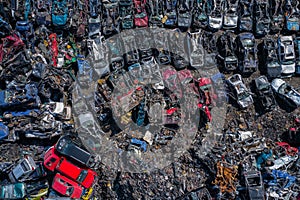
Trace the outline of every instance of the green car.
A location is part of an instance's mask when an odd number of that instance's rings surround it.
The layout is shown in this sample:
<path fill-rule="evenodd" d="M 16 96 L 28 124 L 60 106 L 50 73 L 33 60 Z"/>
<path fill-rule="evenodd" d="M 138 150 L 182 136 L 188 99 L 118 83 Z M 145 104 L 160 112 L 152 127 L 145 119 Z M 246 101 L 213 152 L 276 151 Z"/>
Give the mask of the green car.
<path fill-rule="evenodd" d="M 1 185 L 0 188 L 0 199 L 22 199 L 26 196 L 26 192 L 25 191 L 26 185 L 23 183 L 14 183 L 16 184 Z"/>

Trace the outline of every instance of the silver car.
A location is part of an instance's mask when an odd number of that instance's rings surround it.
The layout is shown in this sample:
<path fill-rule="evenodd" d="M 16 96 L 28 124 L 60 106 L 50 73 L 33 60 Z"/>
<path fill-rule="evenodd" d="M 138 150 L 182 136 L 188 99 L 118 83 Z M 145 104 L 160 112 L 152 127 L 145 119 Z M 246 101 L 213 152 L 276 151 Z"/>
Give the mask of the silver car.
<path fill-rule="evenodd" d="M 292 36 L 280 36 L 278 39 L 278 47 L 279 45 L 278 51 L 280 62 L 280 63 L 282 67 L 282 72 L 281 72 L 283 76 L 290 76 L 295 73 L 295 54 L 293 38 Z"/>
<path fill-rule="evenodd" d="M 10 181 L 14 183 L 15 182 L 21 182 L 25 180 L 32 174 L 37 167 L 37 166 L 32 157 L 28 156 L 25 156 L 24 159 L 21 160 L 16 167 L 13 168 L 11 172 L 10 172 L 8 176 L 9 176 Z"/>
<path fill-rule="evenodd" d="M 290 106 L 293 107 L 299 107 L 300 105 L 300 93 L 295 90 L 295 88 L 294 88 L 283 80 L 276 78 L 278 79 L 274 79 L 271 84 L 272 88 L 277 96 L 283 100 Z"/>
<path fill-rule="evenodd" d="M 232 92 L 233 96 L 233 97 L 237 102 L 240 107 L 243 108 L 243 109 L 248 107 L 253 104 L 253 99 L 249 89 L 248 89 L 244 83 L 240 74 L 235 74 L 230 77 L 229 77 L 227 81 L 230 88 Z"/>

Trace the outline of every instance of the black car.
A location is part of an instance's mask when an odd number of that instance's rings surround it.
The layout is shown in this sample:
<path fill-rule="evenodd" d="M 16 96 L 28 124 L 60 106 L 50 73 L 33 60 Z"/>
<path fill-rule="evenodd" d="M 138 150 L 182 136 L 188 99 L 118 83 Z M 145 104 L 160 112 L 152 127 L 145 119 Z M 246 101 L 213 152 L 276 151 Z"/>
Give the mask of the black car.
<path fill-rule="evenodd" d="M 194 2 L 190 0 L 186 0 L 184 1 L 180 1 L 177 8 L 178 18 L 178 27 L 185 28 L 189 28 L 191 26 L 192 18 L 192 13 L 191 11 L 193 7 L 192 3 Z"/>
<path fill-rule="evenodd" d="M 269 4 L 267 0 L 261 0 L 259 1 L 255 1 L 255 7 L 254 5 L 255 11 L 254 24 L 254 31 L 255 35 L 260 37 L 265 35 L 269 33 L 270 31 L 270 24 L 271 20 L 269 16 Z"/>
<path fill-rule="evenodd" d="M 227 73 L 228 72 L 233 71 L 237 69 L 238 64 L 238 60 L 234 50 L 235 45 L 233 40 L 234 40 L 232 35 L 226 32 L 223 33 L 218 39 L 217 43 L 218 51 L 218 61 Z"/>
<path fill-rule="evenodd" d="M 84 149 L 78 144 L 75 143 L 71 136 L 67 135 L 63 135 L 65 136 L 60 137 L 56 144 L 55 143 L 55 148 L 59 154 L 60 153 L 62 155 L 72 159 L 85 166 L 92 168 L 96 166 L 95 160 L 95 156 L 91 154 L 91 153 Z"/>
<path fill-rule="evenodd" d="M 282 30 L 282 29 L 284 25 L 284 18 L 283 1 L 281 0 L 270 0 L 269 3 L 270 1 L 269 5 L 271 21 L 270 22 L 270 32 L 273 33 L 277 33 Z"/>
<path fill-rule="evenodd" d="M 194 1 L 194 6 L 192 12 L 193 13 L 192 26 L 193 28 L 199 30 L 200 28 L 205 29 L 208 25 L 208 19 L 207 12 L 208 2 L 203 0 L 199 1 Z"/>
<path fill-rule="evenodd" d="M 240 32 L 247 31 L 252 31 L 253 25 L 253 0 L 241 0 L 239 4 L 239 8 L 238 10 L 239 16 L 238 25 L 238 29 Z"/>
<path fill-rule="evenodd" d="M 257 71 L 258 66 L 257 55 L 257 44 L 255 40 L 255 38 L 253 34 L 249 32 L 245 32 L 238 35 L 236 39 L 236 55 L 238 55 L 239 65 L 239 71 L 244 75 L 248 75 L 256 71 Z"/>
<path fill-rule="evenodd" d="M 265 76 L 261 76 L 257 78 L 256 77 L 255 82 L 256 93 L 258 96 L 259 102 L 264 109 L 268 111 L 274 109 L 276 105 L 276 103 L 271 86 L 271 85 L 268 81 L 267 77 Z"/>

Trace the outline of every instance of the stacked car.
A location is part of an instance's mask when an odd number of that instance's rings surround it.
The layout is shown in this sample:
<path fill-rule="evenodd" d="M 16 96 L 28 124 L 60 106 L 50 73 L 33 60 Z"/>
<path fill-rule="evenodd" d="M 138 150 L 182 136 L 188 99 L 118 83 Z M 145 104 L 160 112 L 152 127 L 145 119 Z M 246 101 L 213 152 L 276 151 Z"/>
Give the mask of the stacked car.
<path fill-rule="evenodd" d="M 89 168 L 91 163 L 90 160 L 92 156 L 88 151 L 81 148 L 72 141 L 69 136 L 61 137 L 56 145 L 49 148 L 45 154 L 44 161 L 44 165 L 49 171 L 56 172 L 55 176 L 52 183 L 52 188 L 59 193 L 65 196 L 73 198 L 80 198 L 91 190 L 93 186 L 97 180 L 97 173 Z"/>

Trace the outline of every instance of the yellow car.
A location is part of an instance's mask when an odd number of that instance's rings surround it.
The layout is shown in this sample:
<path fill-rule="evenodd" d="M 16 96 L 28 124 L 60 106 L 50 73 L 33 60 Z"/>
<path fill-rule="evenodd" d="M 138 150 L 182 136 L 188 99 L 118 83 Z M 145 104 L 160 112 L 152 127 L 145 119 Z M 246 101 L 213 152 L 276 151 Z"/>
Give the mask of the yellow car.
<path fill-rule="evenodd" d="M 91 199 L 91 197 L 93 192 L 93 188 L 91 187 L 92 188 L 88 188 L 85 194 L 81 197 L 83 200 L 87 200 Z"/>
<path fill-rule="evenodd" d="M 43 197 L 45 197 L 48 193 L 48 188 L 44 188 L 44 189 L 39 190 L 38 194 L 32 195 L 31 194 L 29 198 L 26 198 L 26 200 L 39 200 Z"/>

